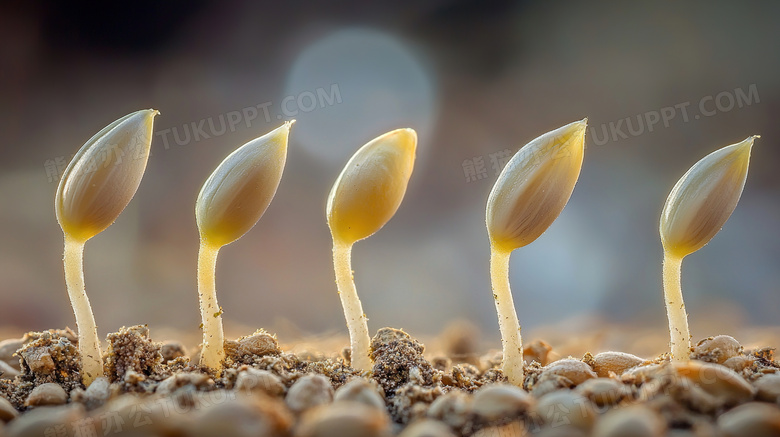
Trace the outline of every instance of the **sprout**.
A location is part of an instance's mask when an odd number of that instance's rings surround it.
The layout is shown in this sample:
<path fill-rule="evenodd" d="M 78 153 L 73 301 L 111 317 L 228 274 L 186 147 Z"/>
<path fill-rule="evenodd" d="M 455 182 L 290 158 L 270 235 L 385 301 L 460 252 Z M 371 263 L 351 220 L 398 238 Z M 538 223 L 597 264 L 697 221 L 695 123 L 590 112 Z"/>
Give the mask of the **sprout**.
<path fill-rule="evenodd" d="M 153 120 L 159 112 L 151 109 L 134 112 L 111 123 L 95 135 L 82 146 L 67 167 L 58 186 L 55 199 L 55 208 L 57 219 L 63 231 L 65 240 L 64 265 L 67 289 L 77 323 L 79 351 L 82 359 L 82 381 L 86 387 L 98 377 L 104 375 L 99 341 L 94 317 L 84 286 L 83 263 L 83 249 L 86 241 L 104 230 L 116 220 L 135 194 L 145 171 L 151 145 Z"/>
<path fill-rule="evenodd" d="M 510 290 L 508 274 L 509 258 L 512 251 L 536 240 L 557 218 L 570 198 L 580 173 L 584 152 L 584 141 L 587 119 L 567 125 L 542 135 L 532 141 L 518 151 L 507 164 L 499 176 L 489 196 L 486 214 L 486 221 L 491 247 L 491 277 L 494 297 L 502 339 L 503 353 L 502 371 L 511 383 L 519 386 L 523 385 L 523 353 L 519 324 Z"/>
<path fill-rule="evenodd" d="M 350 335 L 352 368 L 366 371 L 371 365 L 369 354 L 369 337 L 366 318 L 356 291 L 351 268 L 351 250 L 354 243 L 373 234 L 384 226 L 396 212 L 404 196 L 414 165 L 417 137 L 415 131 L 407 128 L 395 130 L 378 137 L 361 147 L 350 159 L 334 184 L 328 198 L 326 210 L 328 223 L 334 243 L 333 252 L 336 280 Z"/>
<path fill-rule="evenodd" d="M 200 246 L 198 262 L 198 287 L 203 333 L 203 345 L 200 357 L 200 364 L 220 374 L 222 362 L 225 356 L 221 309 L 217 303 L 215 281 L 216 258 L 221 247 L 238 239 L 251 229 L 264 213 L 274 196 L 280 182 L 286 159 L 289 130 L 294 121 L 290 121 L 265 135 L 246 143 L 226 157 L 206 181 L 201 189 L 196 202 L 195 213 L 200 235 Z"/>
<path fill-rule="evenodd" d="M 664 292 L 670 330 L 672 359 L 676 361 L 688 361 L 690 353 L 690 336 L 686 312 L 682 296 L 680 279 L 682 259 L 707 244 L 726 222 L 738 203 L 746 180 L 751 149 L 756 136 L 752 136 L 741 142 L 725 147 L 709 154 L 692 166 L 673 187 L 666 201 L 660 220 L 660 234 L 664 250 L 663 274 Z"/>

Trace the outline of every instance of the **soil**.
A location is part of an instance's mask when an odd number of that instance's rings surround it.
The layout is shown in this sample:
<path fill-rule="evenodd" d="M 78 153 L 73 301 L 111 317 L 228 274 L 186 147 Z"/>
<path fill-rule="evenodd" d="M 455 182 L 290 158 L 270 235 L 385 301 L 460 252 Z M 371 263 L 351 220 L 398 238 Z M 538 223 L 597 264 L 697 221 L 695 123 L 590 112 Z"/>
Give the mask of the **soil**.
<path fill-rule="evenodd" d="M 153 342 L 147 326 L 133 326 L 108 335 L 104 361 L 105 375 L 86 388 L 82 385 L 76 335 L 69 329 L 27 333 L 23 338 L 6 340 L 0 344 L 0 436 L 306 436 L 524 436 L 780 436 L 780 362 L 776 361 L 773 348 L 745 349 L 734 339 L 725 335 L 704 339 L 691 349 L 691 362 L 673 364 L 665 354 L 649 360 L 616 351 L 558 359 L 552 347 L 541 340 L 525 345 L 525 380 L 523 388 L 508 385 L 500 369 L 501 353 L 477 354 L 469 331 L 451 333 L 441 355 L 426 360 L 424 345 L 400 329 L 379 329 L 371 344 L 372 371 L 363 373 L 351 368 L 348 350 L 336 355 L 284 352 L 273 335 L 261 330 L 245 337 L 225 342 L 226 359 L 220 376 L 198 365 L 198 352 L 190 356 L 179 342 Z"/>

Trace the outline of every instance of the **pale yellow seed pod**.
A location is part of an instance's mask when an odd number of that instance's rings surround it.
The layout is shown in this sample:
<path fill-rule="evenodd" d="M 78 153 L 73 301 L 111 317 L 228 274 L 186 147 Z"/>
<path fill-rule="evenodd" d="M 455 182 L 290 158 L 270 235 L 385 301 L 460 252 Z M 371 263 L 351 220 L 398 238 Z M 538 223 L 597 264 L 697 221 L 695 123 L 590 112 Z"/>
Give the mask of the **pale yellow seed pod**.
<path fill-rule="evenodd" d="M 383 227 L 395 213 L 403 199 L 414 164 L 417 140 L 416 131 L 407 128 L 392 131 L 378 137 L 361 147 L 348 162 L 332 187 L 327 202 L 327 221 L 334 239 L 337 243 L 350 245 L 373 234 Z"/>
<path fill-rule="evenodd" d="M 584 156 L 584 141 L 587 119 L 567 125 L 539 136 L 518 151 L 507 164 L 500 174 L 489 196 L 486 214 L 487 227 L 491 242 L 498 250 L 509 251 L 524 246 L 536 240 L 553 222 L 559 216 L 569 199 L 579 176 Z"/>
<path fill-rule="evenodd" d="M 743 141 L 717 150 L 706 156 L 691 167 L 676 184 L 671 191 L 664 206 L 660 221 L 660 235 L 665 251 L 673 256 L 681 258 L 698 250 L 709 242 L 713 236 L 719 232 L 734 210 L 742 193 L 747 176 L 751 150 L 756 136 L 751 136 Z"/>
<path fill-rule="evenodd" d="M 228 244 L 238 239 L 252 228 L 264 213 L 274 196 L 279 185 L 286 160 L 289 133 L 293 120 L 264 135 L 245 144 L 226 157 L 205 182 L 197 198 L 195 210 L 197 223 L 202 239 L 212 245 L 218 247 Z"/>
<path fill-rule="evenodd" d="M 115 221 L 135 194 L 145 171 L 149 155 L 152 139 L 153 118 L 160 113 L 152 109 L 135 112 L 120 118 L 107 126 L 95 135 L 82 146 L 68 165 L 59 183 L 55 199 L 55 209 L 57 218 L 65 234 L 72 239 L 83 242 L 103 231 Z"/>

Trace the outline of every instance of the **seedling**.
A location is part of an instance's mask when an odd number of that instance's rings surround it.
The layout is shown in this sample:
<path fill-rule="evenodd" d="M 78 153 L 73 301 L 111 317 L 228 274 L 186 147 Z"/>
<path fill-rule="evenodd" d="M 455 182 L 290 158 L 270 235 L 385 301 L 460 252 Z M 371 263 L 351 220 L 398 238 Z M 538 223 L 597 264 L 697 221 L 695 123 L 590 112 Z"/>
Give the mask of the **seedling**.
<path fill-rule="evenodd" d="M 756 136 L 751 136 L 743 141 L 712 152 L 692 166 L 673 187 L 665 203 L 661 217 L 659 229 L 664 250 L 663 273 L 664 293 L 670 331 L 672 360 L 677 361 L 689 361 L 691 340 L 681 289 L 681 266 L 683 258 L 704 246 L 717 234 L 733 212 L 741 195 L 746 181 L 751 150 Z"/>
<path fill-rule="evenodd" d="M 327 219 L 333 240 L 333 252 L 336 281 L 350 336 L 351 350 L 351 364 L 353 368 L 364 371 L 370 369 L 369 346 L 370 342 L 366 318 L 356 291 L 351 268 L 351 250 L 354 243 L 373 234 L 383 227 L 396 212 L 404 196 L 414 166 L 417 138 L 415 130 L 406 128 L 392 131 L 378 137 L 361 147 L 347 163 L 331 189 L 326 206 Z"/>
<path fill-rule="evenodd" d="M 206 181 L 201 189 L 196 202 L 195 213 L 200 235 L 200 245 L 198 263 L 198 287 L 200 308 L 202 320 L 203 342 L 200 358 L 200 365 L 210 368 L 217 374 L 221 374 L 221 364 L 225 357 L 222 321 L 222 311 L 217 302 L 215 280 L 216 258 L 221 247 L 238 239 L 251 229 L 264 213 L 274 196 L 279 185 L 286 160 L 289 130 L 294 121 L 290 121 L 267 134 L 244 144 L 224 159 Z"/>
<path fill-rule="evenodd" d="M 489 196 L 486 214 L 486 223 L 491 246 L 491 276 L 493 292 L 502 339 L 503 355 L 502 371 L 510 383 L 522 387 L 524 377 L 521 332 L 510 289 L 508 272 L 510 255 L 513 250 L 533 242 L 554 222 L 568 202 L 580 173 L 584 152 L 584 141 L 587 119 L 578 122 L 574 122 L 540 136 L 519 150 L 510 160 L 500 174 Z"/>
<path fill-rule="evenodd" d="M 100 346 L 95 320 L 84 286 L 83 263 L 83 251 L 86 241 L 104 230 L 116 220 L 135 194 L 145 171 L 151 146 L 153 119 L 159 112 L 152 109 L 135 112 L 118 119 L 101 130 L 82 146 L 68 165 L 59 183 L 55 198 L 55 208 L 57 219 L 64 233 L 64 265 L 67 290 L 76 319 L 79 351 L 82 359 L 82 381 L 86 387 L 98 377 L 104 375 Z"/>

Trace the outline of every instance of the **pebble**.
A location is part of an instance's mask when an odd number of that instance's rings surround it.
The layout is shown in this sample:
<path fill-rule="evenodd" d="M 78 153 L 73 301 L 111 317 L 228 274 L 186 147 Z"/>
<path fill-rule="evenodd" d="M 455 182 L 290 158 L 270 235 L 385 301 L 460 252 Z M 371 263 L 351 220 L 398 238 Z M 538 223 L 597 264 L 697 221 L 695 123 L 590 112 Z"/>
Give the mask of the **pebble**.
<path fill-rule="evenodd" d="M 732 337 L 727 335 L 717 335 L 719 336 L 706 338 L 698 343 L 694 348 L 692 356 L 699 360 L 721 364 L 727 360 L 740 354 L 742 347 L 738 341 Z"/>
<path fill-rule="evenodd" d="M 59 405 L 65 404 L 67 402 L 68 396 L 64 389 L 59 384 L 53 383 L 44 383 L 34 388 L 25 401 L 25 406 L 34 406 Z"/>
<path fill-rule="evenodd" d="M 27 412 L 11 422 L 9 424 L 6 429 L 6 434 L 10 437 L 34 437 L 47 436 L 51 435 L 52 430 L 63 424 L 71 424 L 76 423 L 85 417 L 84 407 L 79 403 L 71 404 L 56 406 L 45 406 L 37 408 Z"/>
<path fill-rule="evenodd" d="M 269 371 L 256 369 L 251 367 L 240 372 L 236 380 L 235 387 L 236 391 L 253 392 L 262 392 L 274 397 L 279 397 L 283 396 L 285 392 L 285 388 L 280 378 L 276 375 Z"/>
<path fill-rule="evenodd" d="M 87 410 L 92 410 L 100 407 L 108 401 L 111 395 L 110 387 L 110 383 L 106 377 L 97 377 L 86 390 L 79 388 L 73 389 L 70 394 L 71 401 L 83 403 Z"/>
<path fill-rule="evenodd" d="M 730 358 L 726 360 L 723 364 L 725 366 L 736 372 L 742 372 L 746 368 L 750 366 L 755 362 L 755 358 L 751 356 L 739 355 Z"/>
<path fill-rule="evenodd" d="M 546 424 L 553 427 L 567 425 L 587 431 L 592 427 L 597 415 L 592 403 L 586 398 L 580 394 L 568 389 L 563 389 L 544 395 L 537 403 L 536 411 L 542 423 Z"/>
<path fill-rule="evenodd" d="M 20 354 L 32 372 L 39 374 L 50 374 L 56 370 L 56 366 L 48 348 L 44 347 L 31 347 L 21 350 Z"/>
<path fill-rule="evenodd" d="M 189 424 L 190 430 L 185 434 L 192 437 L 230 436 L 235 437 L 272 437 L 284 435 L 288 435 L 293 422 L 291 415 L 282 402 L 267 397 L 255 396 L 246 396 L 230 397 L 230 392 L 226 392 L 223 400 L 202 409 L 192 420 Z"/>
<path fill-rule="evenodd" d="M 473 396 L 467 394 L 459 390 L 454 390 L 437 397 L 431 404 L 426 413 L 429 418 L 436 419 L 453 428 L 460 428 L 464 426 L 468 420 L 472 410 Z"/>
<path fill-rule="evenodd" d="M 174 341 L 168 341 L 163 343 L 160 349 L 160 353 L 163 357 L 163 361 L 166 362 L 177 358 L 186 356 L 186 351 L 185 347 L 181 343 Z"/>
<path fill-rule="evenodd" d="M 566 378 L 571 381 L 574 385 L 578 385 L 586 380 L 597 377 L 597 375 L 588 364 L 576 359 L 563 359 L 554 362 L 545 367 L 540 375 L 539 380 L 541 382 L 547 379 L 555 379 L 554 376 L 561 376 Z"/>
<path fill-rule="evenodd" d="M 16 376 L 20 375 L 20 371 L 15 368 L 6 362 L 4 361 L 0 361 L 0 380 L 13 380 Z"/>
<path fill-rule="evenodd" d="M 472 410 L 482 421 L 489 422 L 501 419 L 510 419 L 521 415 L 529 411 L 534 406 L 534 398 L 530 394 L 518 387 L 508 384 L 499 383 L 484 386 L 475 392 L 473 399 Z"/>
<path fill-rule="evenodd" d="M 167 395 L 186 385 L 193 385 L 196 387 L 200 387 L 213 384 L 213 381 L 205 374 L 193 372 L 183 372 L 169 377 L 161 382 L 157 387 L 155 392 L 160 395 Z"/>
<path fill-rule="evenodd" d="M 441 422 L 429 419 L 423 419 L 413 423 L 407 427 L 400 433 L 398 437 L 456 437 L 455 435 L 449 427 Z"/>
<path fill-rule="evenodd" d="M 8 400 L 1 396 L 0 397 L 0 422 L 8 422 L 16 418 L 19 414 L 18 412 Z"/>
<path fill-rule="evenodd" d="M 271 354 L 279 354 L 280 352 L 276 338 L 263 330 L 259 330 L 251 335 L 237 339 L 237 341 L 241 351 L 250 354 L 260 356 Z"/>
<path fill-rule="evenodd" d="M 319 374 L 309 374 L 298 379 L 289 389 L 286 398 L 287 405 L 295 412 L 301 412 L 310 408 L 330 403 L 333 399 L 333 390 L 329 379 Z"/>
<path fill-rule="evenodd" d="M 612 372 L 618 376 L 622 375 L 624 372 L 641 364 L 646 360 L 631 354 L 620 352 L 609 351 L 611 352 L 603 352 L 598 354 L 593 357 L 592 368 L 599 377 L 609 377 Z"/>
<path fill-rule="evenodd" d="M 591 400 L 597 406 L 602 407 L 616 405 L 628 395 L 628 391 L 624 385 L 619 381 L 611 378 L 594 378 L 586 381 L 576 387 L 575 391 Z"/>
<path fill-rule="evenodd" d="M 775 437 L 780 436 L 780 407 L 771 404 L 756 402 L 750 402 L 739 406 L 721 415 L 717 420 L 718 428 L 724 437 L 740 437 L 744 436 L 757 437 Z"/>
<path fill-rule="evenodd" d="M 645 406 L 639 405 L 635 405 L 611 410 L 598 419 L 594 427 L 592 437 L 664 437 L 666 432 L 666 424 L 661 416 L 656 412 Z"/>
<path fill-rule="evenodd" d="M 334 401 L 352 401 L 359 402 L 372 407 L 382 409 L 386 408 L 385 401 L 378 391 L 378 386 L 376 383 L 364 378 L 354 378 L 335 391 L 334 397 Z"/>
<path fill-rule="evenodd" d="M 760 377 L 754 382 L 754 386 L 757 390 L 757 399 L 763 401 L 773 403 L 780 403 L 780 374 L 774 373 L 776 374 L 768 374 Z"/>
<path fill-rule="evenodd" d="M 301 423 L 295 435 L 297 437 L 388 437 L 392 436 L 389 417 L 385 411 L 355 402 L 341 402 L 328 405 L 324 405 L 309 411 L 303 417 Z"/>
<path fill-rule="evenodd" d="M 8 339 L 6 340 L 0 341 L 0 360 L 5 362 L 18 371 L 22 370 L 21 369 L 20 364 L 18 356 L 13 356 L 17 351 L 23 347 L 24 343 L 23 339 Z"/>
<path fill-rule="evenodd" d="M 706 392 L 715 397 L 717 401 L 725 406 L 731 406 L 746 402 L 752 399 L 756 391 L 751 385 L 735 372 L 728 368 L 721 365 L 692 360 L 684 363 L 673 363 L 674 368 L 679 376 L 690 378 L 695 383 Z"/>

